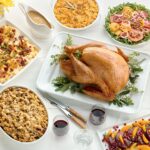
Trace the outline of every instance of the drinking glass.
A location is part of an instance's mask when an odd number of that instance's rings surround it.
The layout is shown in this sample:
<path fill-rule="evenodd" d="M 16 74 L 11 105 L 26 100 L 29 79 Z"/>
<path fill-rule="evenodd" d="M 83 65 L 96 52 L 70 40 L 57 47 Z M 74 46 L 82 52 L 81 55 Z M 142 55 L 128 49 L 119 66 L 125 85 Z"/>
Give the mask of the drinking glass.
<path fill-rule="evenodd" d="M 92 132 L 89 130 L 85 129 L 81 129 L 79 130 L 74 133 L 74 137 L 73 138 L 75 142 L 78 147 L 78 150 L 87 150 L 89 146 L 90 146 L 93 141 L 93 139 Z"/>
<path fill-rule="evenodd" d="M 99 107 L 101 106 L 94 105 L 92 108 L 89 119 L 92 124 L 96 126 L 103 124 L 106 118 L 106 113 L 105 108 Z"/>
<path fill-rule="evenodd" d="M 58 136 L 62 136 L 68 133 L 69 129 L 69 124 L 68 120 L 65 116 L 60 115 L 56 116 L 53 120 L 53 132 Z"/>

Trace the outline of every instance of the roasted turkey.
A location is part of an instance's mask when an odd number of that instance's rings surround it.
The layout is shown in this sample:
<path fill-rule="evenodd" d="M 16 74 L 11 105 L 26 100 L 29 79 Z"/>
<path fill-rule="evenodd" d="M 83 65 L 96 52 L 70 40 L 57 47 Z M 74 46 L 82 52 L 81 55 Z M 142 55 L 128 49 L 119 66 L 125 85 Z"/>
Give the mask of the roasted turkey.
<path fill-rule="evenodd" d="M 123 52 L 121 49 L 117 48 L 117 52 L 113 51 L 101 43 L 99 42 L 92 42 L 94 43 L 89 43 L 84 45 L 76 46 L 65 46 L 65 55 L 66 53 L 68 59 L 61 59 L 60 62 L 60 66 L 65 75 L 70 79 L 75 82 L 79 83 L 83 85 L 83 92 L 88 95 L 92 97 L 96 98 L 100 100 L 111 101 L 115 98 L 116 94 L 120 92 L 126 85 L 128 81 L 129 77 L 129 68 L 127 63 L 128 59 L 128 58 Z M 75 55 L 78 52 L 82 53 L 81 54 L 80 58 Z"/>

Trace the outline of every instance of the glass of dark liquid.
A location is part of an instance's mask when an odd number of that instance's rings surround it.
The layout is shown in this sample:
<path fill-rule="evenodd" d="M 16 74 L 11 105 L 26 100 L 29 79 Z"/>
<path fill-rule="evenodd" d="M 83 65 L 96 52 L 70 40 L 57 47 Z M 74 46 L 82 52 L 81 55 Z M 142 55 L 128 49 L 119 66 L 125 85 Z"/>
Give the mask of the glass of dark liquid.
<path fill-rule="evenodd" d="M 53 119 L 53 129 L 54 133 L 58 136 L 62 136 L 68 133 L 69 129 L 69 124 L 68 119 L 64 116 L 59 115 L 57 116 Z"/>
<path fill-rule="evenodd" d="M 99 106 L 95 105 L 92 107 L 92 108 L 89 119 L 92 124 L 97 126 L 103 124 L 106 118 L 106 114 L 105 109 Z"/>

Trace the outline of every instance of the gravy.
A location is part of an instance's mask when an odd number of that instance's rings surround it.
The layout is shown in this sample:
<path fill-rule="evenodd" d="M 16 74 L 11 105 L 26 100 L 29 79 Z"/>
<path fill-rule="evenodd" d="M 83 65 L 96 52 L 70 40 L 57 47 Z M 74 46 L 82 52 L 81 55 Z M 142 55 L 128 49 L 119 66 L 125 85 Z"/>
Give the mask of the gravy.
<path fill-rule="evenodd" d="M 32 20 L 36 23 L 40 25 L 41 24 L 43 24 L 49 27 L 50 28 L 52 28 L 51 24 L 46 20 L 48 19 L 46 19 L 39 13 L 35 11 L 32 10 L 28 12 L 28 14 Z"/>

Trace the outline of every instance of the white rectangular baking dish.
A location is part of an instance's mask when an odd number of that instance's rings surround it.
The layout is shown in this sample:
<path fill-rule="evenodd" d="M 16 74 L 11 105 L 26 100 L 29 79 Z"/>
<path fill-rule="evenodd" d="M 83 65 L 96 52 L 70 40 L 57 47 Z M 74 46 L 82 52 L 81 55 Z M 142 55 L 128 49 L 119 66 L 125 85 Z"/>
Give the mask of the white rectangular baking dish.
<path fill-rule="evenodd" d="M 96 132 L 99 138 L 100 145 L 102 149 L 103 150 L 107 150 L 108 149 L 108 145 L 102 141 L 105 133 L 107 133 L 110 129 L 114 130 L 113 129 L 114 126 L 110 126 L 112 127 L 109 127 L 106 129 L 102 131 L 98 131 Z M 138 118 L 126 121 L 123 122 L 117 125 L 114 125 L 116 126 L 120 129 L 121 128 L 125 125 L 123 124 L 131 124 L 135 122 L 136 121 L 143 119 L 150 119 L 150 114 L 143 116 Z"/>
<path fill-rule="evenodd" d="M 21 34 L 22 35 L 28 38 L 31 43 L 37 47 L 39 51 L 37 55 L 38 56 L 34 56 L 36 57 L 34 58 L 23 68 L 15 75 L 5 82 L 4 83 L 0 83 L 0 87 L 3 86 L 4 86 L 14 79 L 22 73 L 23 73 L 23 71 L 27 69 L 35 60 L 35 58 L 36 60 L 39 55 L 40 55 L 41 49 L 38 45 L 30 36 L 25 33 L 19 28 L 11 22 L 6 19 L 2 19 L 4 20 L 0 20 L 0 27 L 4 25 L 10 25 L 16 28 Z"/>
<path fill-rule="evenodd" d="M 40 72 L 39 76 L 37 80 L 37 88 L 42 91 L 45 92 L 62 101 L 65 103 L 71 104 L 74 103 L 79 105 L 80 107 L 82 104 L 95 105 L 100 105 L 100 106 L 110 110 L 116 111 L 128 114 L 132 114 L 137 112 L 140 108 L 143 101 L 144 92 L 142 92 L 138 94 L 132 96 L 133 101 L 134 99 L 134 104 L 135 105 L 126 107 L 127 106 L 121 107 L 119 107 L 112 104 L 112 105 L 106 102 L 95 100 L 95 99 L 83 94 L 79 93 L 71 94 L 71 92 L 67 91 L 63 93 L 58 91 L 56 93 L 54 85 L 51 83 L 53 79 L 61 75 L 63 73 L 60 69 L 59 65 L 55 65 L 51 66 L 50 64 L 51 60 L 51 55 L 57 54 L 60 53 L 60 48 L 59 50 L 58 46 L 60 47 L 62 43 L 64 43 L 68 35 L 68 33 L 66 33 L 62 32 L 57 35 L 53 43 L 52 44 L 49 52 Z M 141 73 L 137 83 L 137 87 L 141 90 L 143 91 L 145 90 L 150 68 L 150 56 L 146 54 L 142 53 L 140 53 L 140 59 L 145 58 L 145 60 L 142 64 L 144 71 Z M 82 44 L 87 43 L 93 41 L 93 40 L 87 38 L 75 36 L 76 35 L 71 35 L 73 39 L 73 43 L 76 44 Z M 135 51 L 127 48 L 123 48 L 126 53 L 129 53 Z M 115 50 L 116 46 L 104 43 L 109 47 L 110 47 Z"/>

